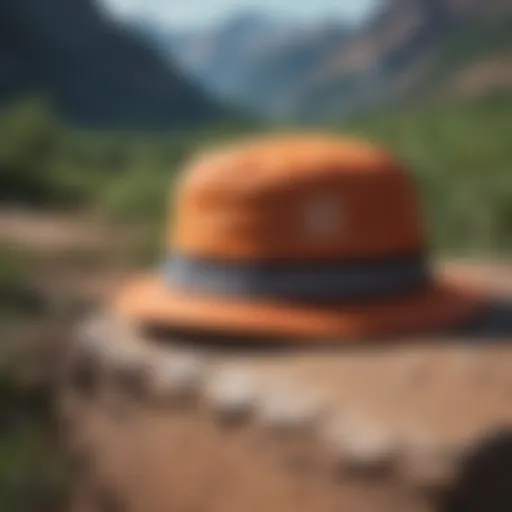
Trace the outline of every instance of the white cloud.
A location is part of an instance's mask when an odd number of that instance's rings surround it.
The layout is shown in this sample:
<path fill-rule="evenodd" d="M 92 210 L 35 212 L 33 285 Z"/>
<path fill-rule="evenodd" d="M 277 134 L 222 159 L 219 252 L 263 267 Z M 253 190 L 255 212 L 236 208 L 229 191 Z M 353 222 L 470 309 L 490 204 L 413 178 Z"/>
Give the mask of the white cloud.
<path fill-rule="evenodd" d="M 278 13 L 282 15 L 303 16 L 316 18 L 328 16 L 336 13 L 351 20 L 358 20 L 373 8 L 380 0 L 317 0 L 313 3 L 309 0 L 173 0 L 101 0 L 116 14 L 122 16 L 143 16 L 157 19 L 171 25 L 180 25 L 187 24 L 200 25 L 225 16 L 245 8 L 254 8 Z"/>

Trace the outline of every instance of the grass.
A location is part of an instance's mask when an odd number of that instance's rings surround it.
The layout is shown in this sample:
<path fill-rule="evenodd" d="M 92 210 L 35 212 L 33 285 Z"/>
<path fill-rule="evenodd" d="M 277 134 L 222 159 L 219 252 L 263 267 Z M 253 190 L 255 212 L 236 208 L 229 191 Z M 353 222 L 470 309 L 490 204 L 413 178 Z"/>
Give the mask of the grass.
<path fill-rule="evenodd" d="M 12 346 L 12 340 L 3 338 L 0 353 L 0 510 L 19 512 L 45 511 L 57 512 L 64 503 L 67 487 L 65 463 L 60 451 L 56 436 L 50 385 L 46 382 L 31 383 L 24 381 L 27 369 L 19 347 Z M 30 288 L 32 257 L 24 252 L 3 246 L 0 250 L 0 324 L 10 333 L 15 325 L 28 323 L 40 315 L 42 305 L 40 297 Z"/>
<path fill-rule="evenodd" d="M 64 463 L 59 454 L 55 435 L 49 386 L 38 384 L 37 386 L 24 384 L 21 359 L 13 353 L 8 339 L 3 339 L 0 356 L 0 510 L 20 512 L 38 510 L 56 512 L 58 504 L 65 499 L 65 489 Z M 21 322 L 30 322 L 40 306 L 38 297 L 31 291 L 29 284 L 30 257 L 22 252 L 7 248 L 0 248 L 0 321 L 3 327 Z"/>
<path fill-rule="evenodd" d="M 67 480 L 64 461 L 60 456 L 54 430 L 55 426 L 51 411 L 51 401 L 49 389 L 39 387 L 24 387 L 21 382 L 16 362 L 3 355 L 0 364 L 0 399 L 2 406 L 0 413 L 0 510 L 19 512 L 30 512 L 35 510 L 53 512 L 61 510 L 66 498 Z"/>
<path fill-rule="evenodd" d="M 30 258 L 27 254 L 9 247 L 2 247 L 0 250 L 0 320 L 3 324 L 8 321 L 17 321 L 27 315 L 36 314 L 41 309 L 40 298 L 32 289 L 29 282 L 30 264 Z"/>
<path fill-rule="evenodd" d="M 418 185 L 426 220 L 435 249 L 451 254 L 499 255 L 512 253 L 512 131 L 509 126 L 512 115 L 512 97 L 499 96 L 468 104 L 464 103 L 433 106 L 412 110 L 392 112 L 353 121 L 342 129 L 379 142 L 392 149 L 410 165 Z"/>

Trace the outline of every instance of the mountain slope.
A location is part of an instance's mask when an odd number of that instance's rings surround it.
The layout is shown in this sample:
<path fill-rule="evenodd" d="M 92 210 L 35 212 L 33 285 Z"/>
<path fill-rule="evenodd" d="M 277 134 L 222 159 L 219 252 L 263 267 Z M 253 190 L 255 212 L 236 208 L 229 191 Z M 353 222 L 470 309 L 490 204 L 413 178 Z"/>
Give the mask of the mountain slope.
<path fill-rule="evenodd" d="M 494 92 L 512 89 L 512 1 L 506 0 L 387 0 L 369 21 L 360 28 L 350 29 L 335 21 L 307 25 L 270 18 L 254 11 L 247 11 L 207 30 L 176 34 L 163 30 L 156 37 L 160 48 L 173 55 L 186 71 L 214 95 L 263 117 L 303 121 L 321 121 L 345 116 L 385 105 L 405 105 L 428 101 L 447 101 L 458 97 L 469 99 Z M 154 38 L 156 31 L 147 27 L 142 31 Z"/>
<path fill-rule="evenodd" d="M 0 0 L 2 15 L 0 22 L 0 64 L 8 71 L 0 86 L 0 96 L 24 86 L 45 91 L 50 95 L 57 110 L 64 118 L 81 125 L 130 128 L 166 128 L 200 123 L 216 119 L 222 114 L 219 108 L 196 86 L 178 72 L 174 64 L 161 56 L 143 40 L 106 17 L 93 0 L 15 0 Z"/>
<path fill-rule="evenodd" d="M 240 77 L 237 87 L 233 94 L 237 101 L 254 109 L 271 113 L 275 116 L 286 110 L 288 99 L 291 91 L 295 90 L 298 84 L 307 81 L 308 77 L 315 74 L 324 61 L 340 49 L 348 37 L 348 29 L 337 23 L 328 23 L 299 30 L 280 41 L 271 43 L 263 46 L 249 68 Z"/>
<path fill-rule="evenodd" d="M 473 0 L 390 0 L 367 26 L 343 46 L 337 54 L 307 82 L 303 83 L 293 98 L 290 114 L 305 119 L 320 119 L 331 116 L 338 116 L 389 103 L 441 98 L 452 88 L 451 95 L 456 97 L 465 87 L 464 73 L 478 74 L 477 69 L 485 69 L 488 78 L 472 89 L 474 94 L 483 94 L 497 88 L 511 88 L 510 75 L 503 70 L 512 63 L 508 49 L 512 41 L 512 3 L 506 0 L 490 0 L 484 3 Z M 486 67 L 486 62 L 495 62 L 493 69 Z"/>
<path fill-rule="evenodd" d="M 268 17 L 258 11 L 244 10 L 218 24 L 199 30 L 182 31 L 181 33 L 172 33 L 167 29 L 155 26 L 155 22 L 149 22 L 146 27 L 141 27 L 140 21 L 134 20 L 133 26 L 155 43 L 163 52 L 173 55 L 187 73 L 199 81 L 212 93 L 218 96 L 231 98 L 246 74 L 250 72 L 253 65 L 266 50 L 287 40 L 291 34 L 296 34 L 297 29 L 293 22 L 279 20 Z"/>
<path fill-rule="evenodd" d="M 338 51 L 349 35 L 349 29 L 338 21 L 315 22 L 311 24 L 300 23 L 292 19 L 271 18 L 257 11 L 248 10 L 238 13 L 221 23 L 206 29 L 175 33 L 148 21 L 134 20 L 132 26 L 159 47 L 163 52 L 173 55 L 186 72 L 203 84 L 212 94 L 256 113 L 274 116 L 284 108 L 290 92 L 316 72 L 323 62 Z"/>

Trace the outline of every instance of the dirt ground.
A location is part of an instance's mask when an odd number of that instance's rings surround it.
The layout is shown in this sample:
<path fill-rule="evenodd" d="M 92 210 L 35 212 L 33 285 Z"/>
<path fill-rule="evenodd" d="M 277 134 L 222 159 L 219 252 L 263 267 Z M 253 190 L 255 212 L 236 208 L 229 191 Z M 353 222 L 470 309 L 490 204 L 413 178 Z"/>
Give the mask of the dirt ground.
<path fill-rule="evenodd" d="M 437 510 L 428 486 L 429 468 L 422 467 L 424 460 L 414 460 L 409 467 L 404 460 L 375 473 L 372 467 L 351 471 L 352 456 L 341 455 L 315 431 L 290 430 L 281 431 L 256 412 L 236 424 L 225 423 L 215 405 L 204 397 L 185 405 L 155 403 L 149 398 L 134 398 L 131 393 L 106 385 L 99 393 L 78 398 L 71 393 L 63 410 L 67 416 L 67 441 L 78 475 L 74 498 L 75 510 L 186 511 L 289 511 L 324 512 L 337 510 L 406 512 Z M 343 353 L 291 354 L 210 354 L 211 374 L 244 370 L 257 379 L 262 406 L 285 391 L 284 400 L 300 400 L 312 393 L 321 397 L 327 414 L 316 417 L 314 428 L 319 429 L 331 419 L 352 423 L 355 427 L 348 442 L 357 445 L 365 435 L 389 435 L 412 442 L 409 448 L 432 450 L 446 458 L 479 437 L 512 426 L 510 403 L 512 352 L 510 346 L 467 349 L 458 345 L 440 349 L 428 347 Z M 508 511 L 511 502 L 507 501 L 492 511 Z M 463 465 L 454 454 L 457 472 Z"/>
<path fill-rule="evenodd" d="M 62 440 L 73 464 L 74 484 L 70 509 L 85 512 L 121 511 L 140 512 L 239 512 L 264 511 L 331 512 L 345 510 L 352 512 L 408 512 L 433 511 L 439 506 L 437 489 L 421 483 L 430 476 L 423 466 L 408 466 L 407 457 L 376 472 L 367 467 L 351 469 L 349 451 L 363 439 L 399 439 L 410 452 L 413 446 L 446 454 L 495 429 L 512 426 L 512 330 L 492 339 L 481 332 L 466 338 L 415 340 L 379 346 L 310 351 L 254 349 L 238 350 L 222 346 L 194 343 L 194 352 L 207 362 L 206 381 L 197 396 L 186 403 L 156 400 L 150 391 L 122 385 L 98 365 L 93 367 L 92 387 L 64 386 L 59 409 Z M 39 255 L 46 268 L 40 284 L 63 302 L 71 298 L 98 304 L 130 271 L 130 267 L 116 268 L 114 258 L 105 263 L 102 255 L 114 248 L 123 253 L 135 239 L 86 220 L 73 221 L 52 215 L 35 218 L 30 214 L 10 211 L 0 215 L 0 238 Z M 210 379 L 230 373 L 250 375 L 257 388 L 258 400 L 244 420 L 225 423 L 207 391 Z M 452 271 L 469 277 L 475 285 L 491 292 L 504 304 L 512 297 L 512 263 L 460 261 L 440 264 L 440 272 Z M 314 428 L 277 430 L 263 414 L 264 404 L 281 397 L 285 410 L 290 403 L 313 397 L 321 406 L 315 414 Z M 354 427 L 344 453 L 319 433 L 338 422 Z M 158 360 L 191 347 L 171 337 L 155 343 L 153 339 L 144 341 Z M 512 509 L 511 501 L 488 508 L 480 504 L 478 495 L 472 498 L 473 507 L 448 510 L 505 512 Z M 500 321 L 512 315 L 508 305 L 499 314 Z M 498 486 L 490 492 L 497 496 L 502 488 Z M 109 336 L 103 343 L 120 342 Z M 87 253 L 87 258 L 69 257 Z"/>

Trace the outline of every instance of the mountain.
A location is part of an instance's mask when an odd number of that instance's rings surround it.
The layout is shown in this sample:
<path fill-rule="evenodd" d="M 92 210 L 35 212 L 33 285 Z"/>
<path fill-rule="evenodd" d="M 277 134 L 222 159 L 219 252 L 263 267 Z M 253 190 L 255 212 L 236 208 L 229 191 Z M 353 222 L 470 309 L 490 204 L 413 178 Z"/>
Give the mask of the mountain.
<path fill-rule="evenodd" d="M 176 33 L 146 21 L 134 20 L 133 27 L 159 46 L 160 50 L 173 56 L 186 72 L 203 84 L 209 92 L 222 99 L 258 113 L 276 114 L 290 90 L 314 73 L 319 64 L 340 48 L 349 33 L 347 27 L 336 21 L 324 21 L 307 24 L 291 19 L 283 19 L 266 15 L 258 11 L 246 10 L 238 13 L 226 20 L 207 29 Z"/>
<path fill-rule="evenodd" d="M 263 117 L 304 122 L 334 120 L 375 108 L 476 97 L 503 90 L 512 91 L 512 0 L 384 0 L 371 19 L 359 27 L 349 27 L 335 20 L 307 23 L 270 17 L 257 11 L 244 11 L 213 27 L 170 33 L 168 28 L 147 24 L 142 31 L 157 44 L 161 51 L 172 56 L 189 76 L 200 83 L 214 96 Z"/>
<path fill-rule="evenodd" d="M 71 122 L 85 126 L 117 128 L 154 129 L 193 125 L 218 119 L 223 113 L 219 107 L 207 97 L 201 88 L 183 75 L 172 60 L 159 54 L 146 40 L 133 34 L 132 31 L 108 18 L 94 0 L 0 0 L 0 70 L 0 99 L 22 90 L 36 89 L 47 93 L 59 114 Z"/>
<path fill-rule="evenodd" d="M 224 98 L 236 85 L 238 77 L 243 74 L 248 65 L 255 57 L 261 44 L 276 37 L 279 30 L 275 24 L 264 16 L 257 13 L 249 12 L 231 18 L 221 25 L 187 40 L 181 38 L 181 45 L 174 48 L 175 55 L 179 62 L 194 76 L 201 80 L 212 92 Z"/>
<path fill-rule="evenodd" d="M 271 41 L 261 45 L 260 50 L 240 77 L 236 89 L 232 91 L 233 96 L 238 103 L 243 104 L 255 111 L 265 111 L 271 113 L 275 116 L 279 116 L 281 112 L 285 112 L 290 95 L 296 89 L 298 85 L 308 80 L 308 77 L 314 75 L 324 62 L 341 49 L 349 36 L 349 30 L 338 23 L 330 22 L 302 28 L 277 41 Z"/>
<path fill-rule="evenodd" d="M 334 118 L 378 106 L 432 100 L 474 96 L 504 89 L 512 90 L 512 2 L 504 0 L 389 0 L 368 24 L 343 45 L 333 56 L 294 92 L 289 108 L 289 115 L 301 119 L 317 119 Z"/>
<path fill-rule="evenodd" d="M 506 0 L 385 0 L 372 18 L 359 27 L 348 27 L 335 20 L 306 23 L 269 17 L 256 11 L 244 11 L 213 27 L 172 33 L 162 27 L 158 30 L 150 24 L 142 31 L 157 41 L 159 48 L 174 58 L 186 72 L 215 96 L 263 117 L 296 121 L 319 121 L 335 119 L 382 106 L 406 105 L 429 101 L 449 101 L 460 98 L 470 98 L 512 88 L 512 1 Z"/>
<path fill-rule="evenodd" d="M 288 34 L 297 32 L 294 23 L 271 18 L 255 10 L 246 10 L 237 13 L 224 21 L 202 29 L 193 29 L 174 32 L 150 22 L 141 24 L 140 20 L 134 20 L 133 26 L 156 44 L 163 52 L 173 56 L 181 65 L 185 72 L 202 83 L 214 95 L 230 99 L 236 90 L 242 77 L 249 72 L 254 61 L 258 59 L 261 52 L 287 38 Z"/>

